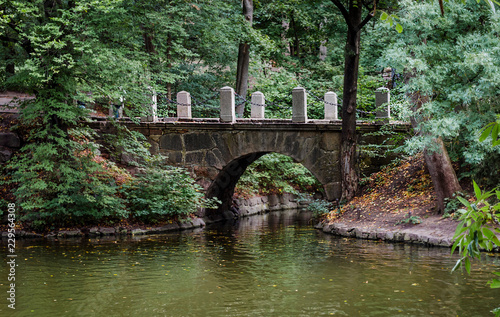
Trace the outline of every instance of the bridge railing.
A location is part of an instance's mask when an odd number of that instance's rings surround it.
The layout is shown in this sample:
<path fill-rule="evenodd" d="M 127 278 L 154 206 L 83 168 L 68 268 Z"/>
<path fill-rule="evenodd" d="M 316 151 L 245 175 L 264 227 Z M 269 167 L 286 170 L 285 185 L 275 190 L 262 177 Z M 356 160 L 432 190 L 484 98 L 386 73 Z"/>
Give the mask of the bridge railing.
<path fill-rule="evenodd" d="M 236 116 L 235 112 L 236 106 L 236 97 L 243 99 L 243 102 L 250 103 L 251 107 L 251 119 L 265 119 L 265 107 L 273 103 L 265 99 L 264 93 L 258 91 L 253 93 L 250 102 L 235 93 L 233 88 L 227 86 L 220 89 L 220 113 L 219 118 L 220 122 L 226 122 L 231 123 L 236 122 Z M 338 120 L 338 101 L 337 94 L 333 92 L 326 92 L 323 98 L 318 97 L 311 93 L 302 87 L 297 87 L 292 90 L 292 122 L 301 123 L 305 123 L 308 121 L 307 112 L 307 98 L 309 93 L 318 100 L 324 102 L 324 120 L 333 121 Z M 390 120 L 390 90 L 384 87 L 378 89 L 375 93 L 376 113 L 375 111 L 376 119 Z M 175 102 L 177 105 L 177 117 L 180 119 L 192 119 L 192 104 L 190 92 L 182 91 L 177 93 L 177 99 Z M 154 122 L 158 121 L 156 95 L 152 94 L 152 99 L 151 110 L 148 116 L 142 118 L 142 121 Z M 362 113 L 368 113 L 364 111 L 356 110 Z"/>

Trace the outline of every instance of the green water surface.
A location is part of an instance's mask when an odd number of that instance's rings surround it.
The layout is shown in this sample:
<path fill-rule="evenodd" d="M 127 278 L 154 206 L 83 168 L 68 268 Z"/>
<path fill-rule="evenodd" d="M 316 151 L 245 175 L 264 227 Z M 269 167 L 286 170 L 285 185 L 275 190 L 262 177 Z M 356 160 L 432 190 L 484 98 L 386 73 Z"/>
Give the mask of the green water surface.
<path fill-rule="evenodd" d="M 490 289 L 486 284 L 494 270 L 500 271 L 498 257 L 485 255 L 483 260 L 474 264 L 471 276 L 461 272 L 449 273 L 457 258 L 451 256 L 448 248 L 430 247 L 340 238 L 325 234 L 312 228 L 308 214 L 291 211 L 247 218 L 234 223 L 221 224 L 196 231 L 136 238 L 18 241 L 16 276 L 16 310 L 7 308 L 8 272 L 7 257 L 0 268 L 0 316 L 296 316 L 492 316 L 489 310 L 500 305 L 500 291 Z M 6 241 L 3 240 L 0 251 L 6 256 Z"/>

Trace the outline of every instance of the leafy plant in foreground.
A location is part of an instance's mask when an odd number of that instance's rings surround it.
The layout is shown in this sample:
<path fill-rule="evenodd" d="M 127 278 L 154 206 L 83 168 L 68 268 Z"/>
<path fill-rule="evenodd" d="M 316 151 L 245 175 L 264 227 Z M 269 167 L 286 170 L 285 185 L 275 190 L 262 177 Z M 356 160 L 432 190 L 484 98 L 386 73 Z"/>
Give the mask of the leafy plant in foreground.
<path fill-rule="evenodd" d="M 473 185 L 476 198 L 476 203 L 470 203 L 462 197 L 457 197 L 466 208 L 458 211 L 460 214 L 460 223 L 457 227 L 454 237 L 455 241 L 452 247 L 451 254 L 458 248 L 461 257 L 457 262 L 453 270 L 465 265 L 466 270 L 470 275 L 471 265 L 471 258 L 480 258 L 480 251 L 484 250 L 488 251 L 492 250 L 494 246 L 500 247 L 500 241 L 494 232 L 500 233 L 499 227 L 492 228 L 492 224 L 500 225 L 500 189 L 495 189 L 483 193 L 474 180 Z M 485 128 L 479 140 L 484 141 L 491 133 L 492 139 L 492 146 L 498 145 L 497 140 L 500 122 L 489 123 Z M 495 278 L 488 282 L 491 288 L 500 288 L 500 278 Z M 492 310 L 496 317 L 500 316 L 500 306 Z M 490 203 L 491 197 L 498 199 L 494 204 Z M 500 276 L 500 271 L 493 274 Z"/>

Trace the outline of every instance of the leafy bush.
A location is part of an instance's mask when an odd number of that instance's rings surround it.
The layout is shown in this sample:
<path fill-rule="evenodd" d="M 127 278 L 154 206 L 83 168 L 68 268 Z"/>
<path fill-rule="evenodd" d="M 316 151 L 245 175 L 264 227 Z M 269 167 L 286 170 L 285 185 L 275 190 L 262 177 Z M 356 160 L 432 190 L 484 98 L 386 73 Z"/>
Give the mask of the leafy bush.
<path fill-rule="evenodd" d="M 122 217 L 128 215 L 124 211 L 123 199 L 117 195 L 117 185 L 113 176 L 116 166 L 111 162 L 100 160 L 96 154 L 99 147 L 96 143 L 92 142 L 93 132 L 89 128 L 77 127 L 65 131 L 53 125 L 48 125 L 35 128 L 28 126 L 30 138 L 27 145 L 8 163 L 8 172 L 10 176 L 8 183 L 16 186 L 13 192 L 16 198 L 20 214 L 19 220 L 30 223 L 33 227 L 43 227 L 47 225 L 61 226 L 73 223 L 79 224 L 108 217 Z M 34 108 L 43 107 L 44 101 L 40 98 Z"/>
<path fill-rule="evenodd" d="M 297 200 L 299 203 L 304 202 L 308 203 L 307 204 L 307 210 L 312 212 L 314 217 L 318 218 L 323 217 L 328 214 L 332 210 L 333 206 L 333 202 L 326 201 L 326 200 L 319 199 L 315 199 L 311 196 L 313 195 L 308 195 L 301 193 L 298 198 Z"/>
<path fill-rule="evenodd" d="M 214 208 L 216 204 L 216 199 L 206 200 L 201 187 L 197 184 L 185 169 L 161 164 L 162 158 L 158 157 L 154 164 L 151 164 L 146 168 L 129 183 L 123 185 L 121 191 L 126 200 L 132 216 L 147 222 L 154 222 L 166 216 L 173 217 L 186 218 L 189 214 L 193 214 L 199 208 L 205 207 Z"/>
<path fill-rule="evenodd" d="M 148 149 L 149 145 L 143 135 L 129 130 L 116 123 L 114 133 L 101 136 L 104 141 L 102 146 L 94 142 L 95 132 L 87 128 L 81 127 L 69 129 L 66 138 L 62 132 L 56 142 L 44 142 L 30 143 L 22 149 L 21 153 L 9 162 L 7 180 L 3 182 L 17 187 L 13 191 L 19 206 L 19 219 L 37 229 L 107 222 L 115 222 L 128 217 L 135 217 L 143 221 L 156 221 L 162 218 L 182 218 L 202 207 L 214 207 L 217 200 L 206 200 L 200 188 L 185 169 L 163 165 L 164 157 L 151 155 Z M 134 177 L 124 168 L 100 155 L 103 152 L 117 163 L 128 155 L 127 164 L 139 171 Z"/>
<path fill-rule="evenodd" d="M 251 164 L 242 175 L 236 187 L 236 192 L 242 194 L 252 195 L 260 193 L 265 194 L 286 192 L 295 194 L 301 191 L 309 191 L 316 192 L 322 190 L 322 186 L 312 174 L 301 163 L 296 163 L 290 157 L 276 153 L 270 153 L 260 158 Z"/>
<path fill-rule="evenodd" d="M 194 213 L 200 208 L 206 207 L 211 208 L 215 207 L 217 200 L 213 199 L 208 200 L 204 198 L 204 194 L 201 187 L 194 180 L 184 168 L 169 166 L 164 163 L 165 159 L 162 155 L 151 155 L 148 149 L 150 145 L 146 141 L 145 136 L 137 132 L 129 130 L 124 126 L 115 123 L 115 133 L 104 136 L 107 144 L 107 150 L 115 160 L 120 160 L 124 155 L 128 156 L 127 164 L 135 166 L 138 171 L 135 176 L 131 178 L 120 187 L 120 194 L 124 199 L 129 215 L 142 221 L 155 222 L 163 218 L 185 218 L 190 214 Z"/>

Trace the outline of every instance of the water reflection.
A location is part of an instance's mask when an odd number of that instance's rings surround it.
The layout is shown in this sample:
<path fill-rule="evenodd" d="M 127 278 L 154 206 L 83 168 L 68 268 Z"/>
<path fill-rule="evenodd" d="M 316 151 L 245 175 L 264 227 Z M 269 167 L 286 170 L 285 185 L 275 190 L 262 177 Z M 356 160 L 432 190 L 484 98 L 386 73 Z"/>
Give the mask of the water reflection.
<path fill-rule="evenodd" d="M 291 211 L 241 219 L 233 223 L 218 224 L 202 230 L 172 234 L 121 239 L 95 239 L 24 242 L 18 246 L 17 308 L 15 314 L 5 305 L 0 306 L 0 316 L 286 316 L 319 316 L 323 315 L 358 316 L 488 316 L 489 310 L 497 304 L 498 290 L 491 290 L 485 284 L 490 277 L 488 273 L 498 267 L 498 258 L 489 256 L 476 266 L 473 274 L 449 273 L 456 259 L 449 256 L 449 249 L 348 239 L 326 235 L 312 228 L 309 220 L 310 214 Z M 0 276 L 7 276 L 5 264 L 0 270 Z"/>

